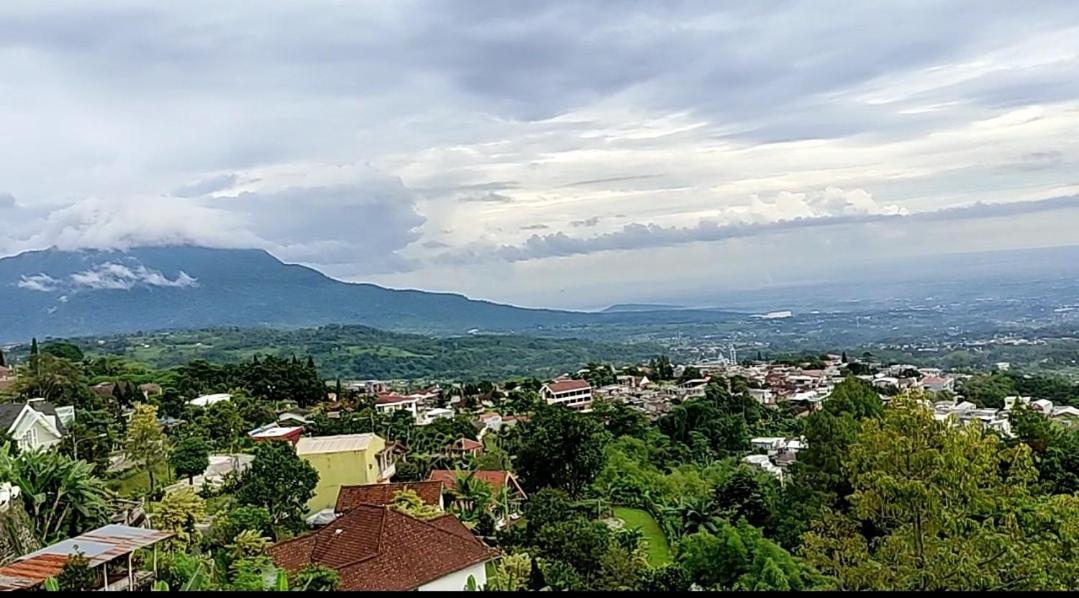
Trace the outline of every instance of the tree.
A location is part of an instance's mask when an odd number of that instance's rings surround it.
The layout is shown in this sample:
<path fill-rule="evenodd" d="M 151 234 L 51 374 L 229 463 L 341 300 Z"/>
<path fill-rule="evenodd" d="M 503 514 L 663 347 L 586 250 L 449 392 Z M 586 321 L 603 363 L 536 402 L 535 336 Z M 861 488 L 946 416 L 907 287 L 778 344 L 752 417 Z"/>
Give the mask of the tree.
<path fill-rule="evenodd" d="M 189 484 L 193 485 L 193 477 L 203 473 L 209 465 L 209 451 L 203 439 L 197 436 L 188 436 L 180 441 L 175 447 L 169 458 L 170 463 L 177 476 L 189 478 Z"/>
<path fill-rule="evenodd" d="M 604 459 L 604 449 L 608 436 L 599 423 L 587 415 L 575 412 L 563 406 L 550 406 L 539 409 L 530 420 L 519 425 L 519 448 L 516 455 L 517 469 L 523 483 L 532 491 L 545 487 L 562 488 L 575 497 L 592 481 L 603 467 Z"/>
<path fill-rule="evenodd" d="M 151 522 L 156 529 L 172 532 L 174 536 L 169 541 L 182 550 L 193 544 L 197 543 L 198 535 L 195 525 L 205 517 L 205 502 L 191 487 L 182 487 L 174 491 L 167 492 L 159 502 L 153 504 L 151 508 Z"/>
<path fill-rule="evenodd" d="M 248 506 L 239 506 L 229 511 L 223 516 L 216 517 L 209 533 L 209 537 L 215 545 L 224 546 L 243 531 L 250 530 L 256 532 L 261 536 L 273 536 L 273 522 L 268 510 L 262 507 Z"/>
<path fill-rule="evenodd" d="M 318 481 L 318 472 L 308 463 L 297 456 L 293 445 L 283 442 L 263 442 L 256 445 L 251 466 L 241 475 L 235 496 L 241 504 L 265 507 L 275 525 L 283 525 L 291 529 L 302 529 L 304 523 L 303 518 L 307 503 L 313 495 Z"/>
<path fill-rule="evenodd" d="M 340 577 L 336 570 L 320 565 L 308 565 L 297 571 L 290 585 L 302 591 L 336 591 L 340 585 Z"/>
<path fill-rule="evenodd" d="M 43 398 L 50 402 L 61 405 L 73 405 L 84 407 L 89 395 L 81 369 L 75 364 L 67 360 L 51 355 L 46 354 L 31 356 L 28 366 L 19 368 L 14 390 L 17 394 L 29 398 Z"/>
<path fill-rule="evenodd" d="M 528 553 L 517 553 L 503 556 L 496 566 L 492 576 L 488 581 L 486 589 L 492 591 L 516 592 L 526 589 L 531 571 L 532 560 Z"/>
<path fill-rule="evenodd" d="M 0 349 L 0 367 L 6 367 L 5 355 L 2 349 Z"/>
<path fill-rule="evenodd" d="M 168 459 L 168 443 L 157 418 L 157 407 L 149 404 L 137 404 L 128 427 L 125 448 L 128 458 L 138 462 L 147 473 L 149 478 L 149 487 L 151 494 L 155 487 L 155 469 Z"/>
<path fill-rule="evenodd" d="M 66 432 L 59 447 L 63 453 L 93 464 L 96 475 L 103 476 L 108 469 L 113 444 L 118 435 L 118 423 L 112 412 L 104 409 L 80 411 L 75 420 L 66 425 Z"/>
<path fill-rule="evenodd" d="M 416 492 L 410 489 L 404 489 L 394 493 L 391 502 L 391 506 L 395 509 L 410 516 L 423 520 L 427 520 L 439 517 L 443 515 L 442 511 L 438 507 L 426 503 L 422 499 Z"/>
<path fill-rule="evenodd" d="M 47 354 L 74 362 L 80 362 L 84 359 L 84 355 L 81 349 L 75 345 L 67 342 L 57 341 L 45 345 L 41 350 L 41 354 Z"/>
<path fill-rule="evenodd" d="M 33 534 L 40 543 L 49 544 L 103 525 L 109 521 L 109 502 L 113 496 L 103 480 L 94 475 L 92 466 L 54 451 L 28 451 L 15 456 L 8 442 L 0 446 L 0 480 L 7 481 L 21 488 L 20 497 L 29 516 Z"/>
<path fill-rule="evenodd" d="M 94 589 L 97 578 L 96 571 L 90 567 L 89 561 L 81 550 L 68 556 L 61 571 L 56 577 L 57 589 L 61 591 L 85 591 Z"/>
<path fill-rule="evenodd" d="M 1074 547 L 1079 538 L 1079 497 L 1072 495 L 1043 496 L 1031 492 L 1037 476 L 1029 447 L 1023 444 L 1008 448 L 996 434 L 982 432 L 977 425 L 957 427 L 935 420 L 931 411 L 910 397 L 896 398 L 881 419 L 866 419 L 844 462 L 853 490 L 850 513 L 825 516 L 805 538 L 805 557 L 823 573 L 835 577 L 841 590 L 1048 590 L 1074 588 L 1079 581 L 1079 562 L 1074 557 Z"/>
<path fill-rule="evenodd" d="M 778 545 L 764 537 L 759 529 L 742 522 L 737 525 L 723 524 L 713 533 L 702 530 L 680 541 L 678 558 L 691 580 L 707 587 L 731 590 L 797 590 L 813 589 L 820 584 L 819 576 L 811 569 L 804 566 Z"/>

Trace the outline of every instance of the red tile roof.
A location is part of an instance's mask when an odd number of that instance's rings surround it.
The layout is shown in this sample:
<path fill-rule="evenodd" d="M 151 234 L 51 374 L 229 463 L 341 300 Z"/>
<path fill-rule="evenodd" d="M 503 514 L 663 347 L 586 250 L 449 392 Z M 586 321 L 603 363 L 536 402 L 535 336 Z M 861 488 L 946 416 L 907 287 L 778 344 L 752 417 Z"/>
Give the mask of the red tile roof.
<path fill-rule="evenodd" d="M 275 564 L 291 572 L 313 563 L 325 565 L 339 571 L 342 590 L 409 591 L 450 574 L 494 558 L 498 554 L 474 537 L 456 518 L 448 514 L 430 521 L 423 521 L 383 506 L 365 504 L 358 506 L 317 532 L 273 545 L 267 550 Z"/>
<path fill-rule="evenodd" d="M 503 486 L 510 486 L 510 491 L 518 493 L 524 497 L 524 492 L 520 487 L 514 476 L 509 471 L 494 471 L 478 470 L 474 472 L 474 478 L 484 482 L 490 485 L 493 492 L 498 493 Z M 432 470 L 428 479 L 432 481 L 438 481 L 442 483 L 447 491 L 451 491 L 455 488 L 456 472 L 451 470 Z"/>
<path fill-rule="evenodd" d="M 559 393 L 579 390 L 590 389 L 591 387 L 587 381 L 583 380 L 561 380 L 548 383 L 546 386 L 554 393 Z"/>
<path fill-rule="evenodd" d="M 462 437 L 453 442 L 450 446 L 451 450 L 464 451 L 478 451 L 483 449 L 483 443 L 474 440 Z"/>
<path fill-rule="evenodd" d="M 386 505 L 391 503 L 396 492 L 407 489 L 415 492 L 425 503 L 436 506 L 441 505 L 441 483 L 436 481 L 420 481 L 416 482 L 370 484 L 360 485 L 346 485 L 341 487 L 336 501 L 335 512 L 343 513 L 363 504 Z"/>
<path fill-rule="evenodd" d="M 396 403 L 418 401 L 415 398 L 404 396 L 394 393 L 380 393 L 376 400 L 376 404 L 394 404 Z"/>

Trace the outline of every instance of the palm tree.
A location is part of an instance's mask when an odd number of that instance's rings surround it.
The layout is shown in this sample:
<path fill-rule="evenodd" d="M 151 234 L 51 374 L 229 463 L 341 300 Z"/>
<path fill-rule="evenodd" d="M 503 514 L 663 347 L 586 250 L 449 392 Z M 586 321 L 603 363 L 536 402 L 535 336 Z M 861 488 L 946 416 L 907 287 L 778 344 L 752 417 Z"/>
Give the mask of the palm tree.
<path fill-rule="evenodd" d="M 475 477 L 475 471 L 463 472 L 455 469 L 455 476 L 454 487 L 451 492 L 455 498 L 454 504 L 462 522 L 475 524 L 489 509 L 493 496 L 491 485 Z"/>
<path fill-rule="evenodd" d="M 678 504 L 672 507 L 665 507 L 665 511 L 677 515 L 681 523 L 681 531 L 684 536 L 703 530 L 716 533 L 716 521 L 721 519 L 716 506 L 710 498 L 689 498 L 683 497 Z"/>

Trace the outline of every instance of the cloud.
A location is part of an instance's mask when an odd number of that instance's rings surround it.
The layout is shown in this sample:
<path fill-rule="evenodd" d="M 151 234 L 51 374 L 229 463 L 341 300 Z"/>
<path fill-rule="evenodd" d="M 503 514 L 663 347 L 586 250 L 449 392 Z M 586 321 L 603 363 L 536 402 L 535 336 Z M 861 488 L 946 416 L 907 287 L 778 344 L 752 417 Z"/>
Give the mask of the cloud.
<path fill-rule="evenodd" d="M 563 185 L 563 187 L 573 187 L 586 186 L 606 183 L 630 181 L 643 180 L 655 178 L 661 176 L 657 174 L 646 174 L 644 175 L 636 175 L 620 176 L 597 179 L 579 181 Z"/>
<path fill-rule="evenodd" d="M 234 173 L 228 173 L 200 180 L 180 187 L 172 191 L 173 196 L 186 198 L 202 196 L 211 193 L 227 189 L 236 184 L 239 180 L 239 176 Z"/>
<path fill-rule="evenodd" d="M 794 213 L 791 217 L 777 219 L 723 223 L 715 219 L 703 219 L 692 225 L 682 227 L 635 223 L 625 225 L 617 230 L 591 237 L 572 237 L 562 232 L 531 236 L 521 244 L 492 247 L 471 247 L 455 252 L 446 252 L 437 257 L 437 262 L 453 264 L 499 260 L 512 262 L 590 254 L 599 252 L 667 247 L 700 242 L 710 242 L 770 234 L 783 231 L 907 220 L 936 221 L 998 217 L 1079 207 L 1079 196 L 1060 197 L 1037 201 L 990 204 L 979 202 L 969 205 L 916 213 L 911 213 L 895 206 L 877 206 L 868 195 L 858 190 L 847 192 L 837 189 L 829 189 L 817 194 L 780 194 L 773 203 L 754 199 L 762 205 L 775 205 Z M 814 212 L 808 216 L 802 212 L 807 209 Z"/>
<path fill-rule="evenodd" d="M 51 292 L 59 288 L 61 281 L 55 279 L 43 273 L 29 276 L 22 275 L 16 286 L 23 289 L 40 292 Z"/>
<path fill-rule="evenodd" d="M 551 228 L 544 224 L 537 223 L 535 224 L 524 225 L 520 227 L 520 230 L 543 230 Z"/>
<path fill-rule="evenodd" d="M 181 270 L 175 279 L 170 279 L 159 271 L 147 268 L 141 264 L 133 267 L 121 264 L 109 262 L 97 265 L 90 269 L 72 274 L 70 279 L 74 289 L 84 288 L 92 290 L 129 290 L 138 286 L 177 288 L 197 287 L 198 281 Z"/>
<path fill-rule="evenodd" d="M 594 216 L 587 219 L 570 221 L 571 226 L 576 227 L 592 227 L 596 226 L 599 222 L 601 218 Z"/>
<path fill-rule="evenodd" d="M 0 209 L 12 208 L 15 207 L 15 198 L 12 194 L 8 193 L 0 192 Z"/>
<path fill-rule="evenodd" d="M 490 192 L 482 195 L 466 195 L 459 197 L 458 201 L 465 202 L 494 203 L 510 203 L 514 200 L 506 195 L 494 192 Z"/>

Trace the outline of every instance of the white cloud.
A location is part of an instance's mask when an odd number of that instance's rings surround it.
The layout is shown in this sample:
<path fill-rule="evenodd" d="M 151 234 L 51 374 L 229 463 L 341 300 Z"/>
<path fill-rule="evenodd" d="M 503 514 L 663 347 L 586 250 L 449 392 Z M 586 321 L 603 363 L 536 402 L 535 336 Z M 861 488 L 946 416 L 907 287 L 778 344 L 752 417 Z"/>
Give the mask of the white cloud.
<path fill-rule="evenodd" d="M 181 270 L 175 279 L 170 279 L 159 271 L 147 268 L 143 265 L 129 266 L 111 262 L 97 265 L 90 269 L 72 274 L 70 279 L 75 289 L 84 288 L 92 290 L 110 289 L 115 290 L 129 290 L 138 286 L 182 288 L 199 286 L 197 280 Z"/>
<path fill-rule="evenodd" d="M 42 292 L 51 292 L 59 288 L 61 282 L 43 273 L 35 275 L 23 275 L 16 285 L 20 288 L 33 291 Z"/>

